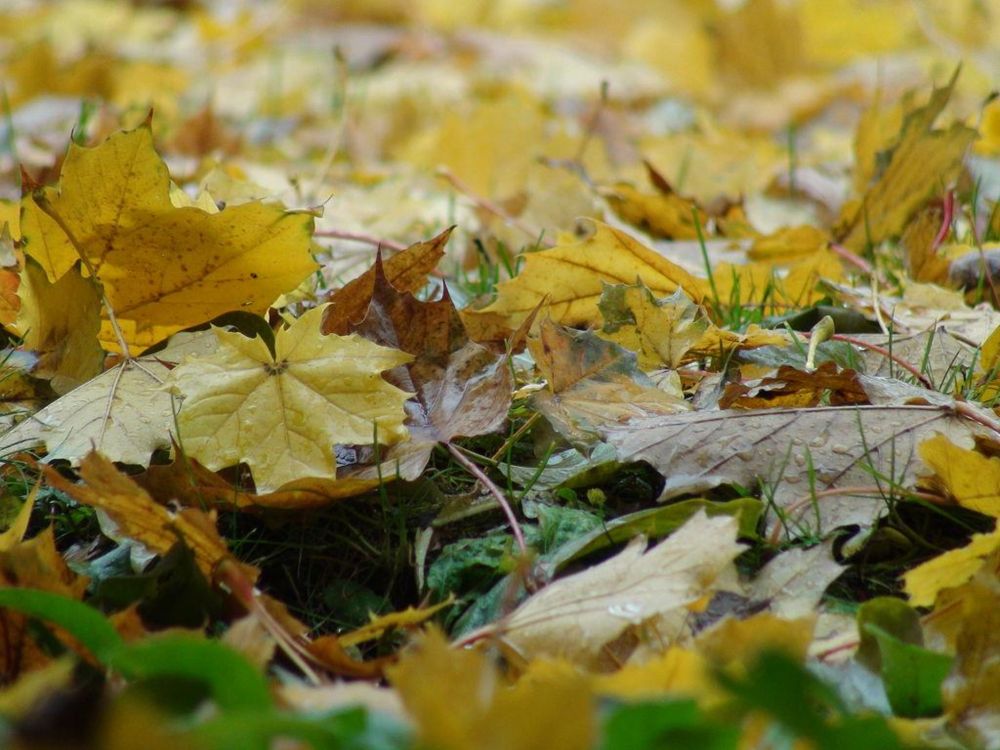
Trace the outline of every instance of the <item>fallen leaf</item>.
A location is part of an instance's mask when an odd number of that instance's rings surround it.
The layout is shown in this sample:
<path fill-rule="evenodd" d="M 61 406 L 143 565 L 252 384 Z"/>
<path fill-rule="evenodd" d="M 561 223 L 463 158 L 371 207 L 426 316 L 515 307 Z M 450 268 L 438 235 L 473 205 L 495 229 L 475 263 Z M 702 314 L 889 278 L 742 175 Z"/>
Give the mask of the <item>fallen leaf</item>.
<path fill-rule="evenodd" d="M 59 594 L 79 600 L 88 586 L 88 579 L 77 575 L 69 568 L 56 548 L 53 526 L 49 526 L 35 537 L 0 551 L 0 586 L 32 588 Z M 51 657 L 30 633 L 28 618 L 14 611 L 4 608 L 0 612 L 0 682 L 8 686 L 22 673 L 37 669 L 50 662 Z"/>
<path fill-rule="evenodd" d="M 929 479 L 932 487 L 941 491 L 960 505 L 1000 519 L 1000 458 L 985 456 L 975 451 L 962 448 L 954 444 L 945 436 L 938 434 L 921 443 L 919 450 L 921 459 L 935 474 Z"/>
<path fill-rule="evenodd" d="M 782 522 L 790 534 L 801 528 L 817 533 L 850 523 L 869 529 L 888 510 L 883 494 L 890 488 L 878 477 L 890 478 L 894 486 L 912 486 L 921 467 L 915 459 L 918 445 L 938 431 L 960 444 L 971 444 L 973 436 L 990 434 L 986 429 L 943 406 L 897 405 L 893 406 L 853 406 L 753 411 L 690 412 L 638 420 L 604 431 L 604 439 L 618 450 L 619 460 L 645 460 L 667 478 L 661 501 L 689 493 L 700 493 L 725 484 L 757 489 L 786 514 Z M 769 518 L 768 527 L 777 522 Z"/>
<path fill-rule="evenodd" d="M 812 372 L 797 369 L 783 364 L 775 375 L 748 382 L 728 384 L 719 400 L 719 409 L 752 409 L 818 406 L 822 403 L 837 406 L 869 403 L 869 397 L 854 370 L 840 370 L 832 361 L 828 361 Z"/>
<path fill-rule="evenodd" d="M 55 282 L 50 283 L 43 269 L 33 258 L 27 257 L 21 276 L 19 292 L 21 303 L 15 327 L 22 337 L 22 347 L 39 354 L 39 361 L 34 370 L 35 376 L 50 381 L 54 391 L 62 396 L 101 372 L 104 355 L 97 338 L 100 327 L 101 301 L 99 290 L 93 281 L 82 276 L 77 263 Z"/>
<path fill-rule="evenodd" d="M 494 315 L 500 316 L 509 329 L 513 329 L 536 309 L 556 322 L 566 325 L 596 325 L 600 323 L 598 304 L 605 283 L 634 284 L 638 278 L 657 296 L 667 296 L 680 288 L 695 302 L 700 304 L 707 291 L 707 285 L 621 231 L 600 222 L 595 222 L 596 230 L 590 238 L 576 242 L 563 242 L 550 249 L 526 254 L 524 267 L 516 278 L 498 284 L 498 297 L 492 304 L 479 310 L 465 310 L 465 319 Z"/>
<path fill-rule="evenodd" d="M 634 285 L 606 285 L 598 304 L 604 323 L 598 335 L 636 353 L 640 369 L 648 370 L 663 366 L 677 368 L 690 348 L 700 341 L 709 324 L 703 310 L 678 290 L 669 297 L 657 300 L 642 282 Z"/>
<path fill-rule="evenodd" d="M 170 448 L 168 431 L 173 421 L 171 394 L 161 389 L 169 369 L 156 362 L 136 360 L 126 362 L 86 382 L 24 420 L 0 438 L 0 451 L 22 451 L 44 446 L 46 453 L 45 461 L 65 460 L 74 466 L 92 450 L 98 450 L 126 464 L 147 466 L 153 451 Z"/>
<path fill-rule="evenodd" d="M 1000 562 L 1000 527 L 991 532 L 973 535 L 971 540 L 966 546 L 943 553 L 913 568 L 903 576 L 905 590 L 913 606 L 933 606 L 940 592 L 948 588 L 960 586 L 972 579 L 981 570 L 995 568 Z"/>
<path fill-rule="evenodd" d="M 908 274 L 916 281 L 948 286 L 951 261 L 939 253 L 938 238 L 944 219 L 942 206 L 931 203 L 919 211 L 906 226 L 900 239 Z"/>
<path fill-rule="evenodd" d="M 643 192 L 623 182 L 601 192 L 619 218 L 654 237 L 668 239 L 696 239 L 708 224 L 708 218 L 693 200 L 682 197 L 670 188 L 656 192 Z"/>
<path fill-rule="evenodd" d="M 351 477 L 376 479 L 379 473 L 413 480 L 423 471 L 435 444 L 449 442 L 458 437 L 472 437 L 492 432 L 503 426 L 510 408 L 513 379 L 506 356 L 496 354 L 480 344 L 469 341 L 462 321 L 446 289 L 439 301 L 420 302 L 410 293 L 396 290 L 383 273 L 381 261 L 376 259 L 374 286 L 366 317 L 350 329 L 366 339 L 413 355 L 414 360 L 386 375 L 389 381 L 415 396 L 406 405 L 410 440 L 390 448 L 383 458 L 382 466 L 352 471 Z"/>
<path fill-rule="evenodd" d="M 452 231 L 448 229 L 429 240 L 417 243 L 381 262 L 386 281 L 401 292 L 415 293 L 426 285 L 428 275 L 433 271 L 444 254 L 444 250 Z M 348 334 L 351 325 L 360 322 L 368 309 L 374 290 L 376 271 L 375 266 L 330 294 L 327 299 L 328 304 L 322 325 L 323 333 Z"/>
<path fill-rule="evenodd" d="M 534 595 L 495 626 L 504 640 L 525 659 L 548 657 L 568 659 L 582 666 L 593 665 L 605 646 L 616 639 L 630 626 L 637 626 L 697 602 L 712 590 L 714 582 L 731 564 L 743 547 L 736 542 L 737 519 L 729 516 L 709 517 L 700 512 L 664 541 L 647 550 L 644 538 L 638 537 L 616 556 L 584 571 L 556 581 Z"/>
<path fill-rule="evenodd" d="M 834 560 L 832 542 L 827 542 L 808 548 L 794 548 L 782 552 L 768 562 L 745 588 L 748 598 L 754 601 L 767 601 L 769 611 L 786 620 L 793 620 L 811 614 L 818 607 L 829 585 L 845 571 L 847 567 Z"/>
<path fill-rule="evenodd" d="M 787 263 L 823 250 L 829 245 L 829 237 L 828 233 L 816 227 L 805 225 L 782 228 L 768 235 L 755 238 L 746 256 L 752 261 L 765 261 L 773 263 Z"/>
<path fill-rule="evenodd" d="M 927 199 L 943 190 L 958 175 L 964 155 L 977 136 L 977 131 L 958 121 L 945 130 L 932 127 L 951 96 L 958 76 L 958 70 L 945 87 L 934 89 L 927 105 L 911 110 L 903 121 L 897 142 L 892 149 L 886 167 L 875 175 L 873 184 L 868 186 L 860 201 L 844 208 L 837 236 L 845 247 L 858 251 L 901 233 L 909 220 Z"/>
<path fill-rule="evenodd" d="M 436 630 L 431 630 L 404 652 L 398 664 L 388 670 L 389 681 L 397 691 L 417 727 L 421 743 L 444 750 L 533 750 L 550 747 L 580 750 L 590 748 L 594 740 L 596 720 L 592 698 L 583 675 L 553 685 L 522 680 L 511 686 L 505 684 L 497 670 L 477 651 L 453 649 Z"/>
<path fill-rule="evenodd" d="M 291 482 L 274 492 L 259 494 L 233 485 L 192 458 L 177 451 L 175 445 L 175 459 L 171 463 L 151 465 L 143 474 L 133 476 L 134 480 L 161 503 L 175 498 L 184 505 L 242 509 L 265 508 L 313 508 L 328 505 L 331 501 L 343 499 L 366 493 L 379 485 L 379 479 L 369 480 L 356 478 L 320 479 L 308 479 Z"/>
<path fill-rule="evenodd" d="M 382 380 L 381 371 L 408 362 L 411 356 L 367 342 L 357 336 L 322 335 L 320 328 L 324 306 L 309 311 L 276 335 L 274 355 L 260 337 L 252 338 L 215 328 L 219 346 L 217 353 L 192 359 L 172 371 L 168 383 L 185 398 L 177 419 L 182 448 L 212 471 L 244 462 L 250 466 L 258 492 L 268 492 L 300 478 L 336 478 L 335 444 L 390 444 L 406 437 L 403 405 L 410 395 Z"/>
<path fill-rule="evenodd" d="M 380 638 L 388 631 L 403 628 L 413 628 L 426 622 L 438 612 L 454 603 L 453 599 L 449 598 L 444 601 L 434 605 L 420 608 L 410 607 L 405 610 L 380 616 L 372 615 L 369 622 L 354 630 L 339 636 L 339 641 L 342 646 L 348 647 Z"/>
<path fill-rule="evenodd" d="M 943 611 L 954 625 L 953 631 L 944 633 L 957 654 L 954 667 L 942 685 L 941 692 L 949 724 L 969 746 L 994 747 L 1000 728 L 1000 606 L 1000 580 L 995 566 L 983 569 L 967 583 L 940 595 L 935 613 Z"/>
<path fill-rule="evenodd" d="M 215 338 L 208 331 L 197 334 L 177 334 L 167 348 L 153 355 L 126 361 L 88 381 L 27 418 L 0 437 L 0 450 L 27 450 L 42 445 L 46 450 L 45 461 L 65 460 L 74 466 L 93 449 L 99 451 L 116 461 L 139 466 L 148 466 L 153 451 L 171 448 L 169 432 L 174 423 L 174 399 L 163 386 L 172 367 L 185 355 L 214 350 Z"/>
<path fill-rule="evenodd" d="M 105 511 L 115 523 L 122 534 L 143 544 L 158 554 L 166 554 L 180 539 L 192 550 L 198 568 L 208 580 L 212 580 L 216 567 L 231 556 L 226 544 L 216 529 L 214 514 L 207 514 L 195 508 L 181 508 L 175 511 L 155 502 L 144 490 L 99 453 L 93 451 L 81 461 L 80 472 L 82 483 L 78 484 L 68 480 L 51 467 L 44 467 L 46 481 L 79 502 Z M 255 581 L 259 572 L 251 566 L 237 562 L 240 572 L 250 581 Z"/>
<path fill-rule="evenodd" d="M 669 392 L 656 387 L 636 366 L 636 355 L 588 331 L 574 331 L 545 319 L 540 326 L 538 336 L 529 340 L 528 344 L 538 368 L 548 383 L 548 388 L 537 392 L 531 398 L 532 406 L 547 417 L 556 429 L 573 443 L 584 447 L 593 443 L 602 431 L 635 417 L 672 413 L 689 408 L 679 387 Z"/>
<path fill-rule="evenodd" d="M 38 216 L 22 216 L 23 251 L 38 260 L 55 282 L 82 256 L 97 275 L 129 344 L 149 346 L 180 330 L 207 321 L 233 309 L 261 313 L 282 293 L 295 288 L 316 267 L 309 251 L 313 220 L 309 214 L 286 212 L 282 207 L 253 201 L 212 214 L 193 207 L 175 208 L 169 198 L 169 174 L 153 145 L 149 124 L 114 135 L 99 147 L 87 148 L 71 145 L 62 168 L 59 187 L 38 190 L 24 200 L 37 203 Z M 101 341 L 110 350 L 117 350 L 117 339 L 108 321 L 103 322 Z"/>

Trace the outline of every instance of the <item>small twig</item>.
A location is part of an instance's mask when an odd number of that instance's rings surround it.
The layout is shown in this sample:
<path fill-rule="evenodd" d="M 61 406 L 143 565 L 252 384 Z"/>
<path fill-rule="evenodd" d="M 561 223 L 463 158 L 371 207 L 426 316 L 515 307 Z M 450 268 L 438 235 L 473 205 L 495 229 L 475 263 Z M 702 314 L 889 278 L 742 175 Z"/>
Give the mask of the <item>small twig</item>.
<path fill-rule="evenodd" d="M 439 167 L 436 174 L 444 179 L 457 190 L 468 198 L 479 208 L 496 216 L 506 223 L 522 232 L 534 241 L 538 241 L 541 235 L 541 231 L 534 231 L 519 219 L 510 215 L 506 210 L 492 200 L 476 194 L 469 186 L 447 168 Z M 543 242 L 547 246 L 551 246 L 551 243 Z"/>
<path fill-rule="evenodd" d="M 962 401 L 955 401 L 953 405 L 954 411 L 958 414 L 968 419 L 986 427 L 995 433 L 1000 434 L 1000 422 L 989 417 L 974 409 L 969 403 Z"/>
<path fill-rule="evenodd" d="M 854 266 L 867 275 L 874 275 L 876 271 L 873 266 L 860 256 L 838 243 L 832 242 L 829 245 L 830 249 L 843 261 Z"/>
<path fill-rule="evenodd" d="M 815 655 L 815 658 L 821 661 L 825 661 L 829 657 L 846 650 L 858 648 L 861 640 L 851 640 L 820 652 Z"/>
<path fill-rule="evenodd" d="M 453 444 L 448 442 L 447 447 L 452 456 L 471 474 L 478 480 L 497 501 L 507 518 L 520 551 L 523 556 L 527 553 L 527 547 L 522 530 L 510 504 L 504 494 L 475 463 L 470 460 Z"/>
<path fill-rule="evenodd" d="M 331 229 L 314 231 L 313 237 L 319 237 L 340 239 L 368 244 L 377 247 L 384 247 L 396 251 L 401 251 L 406 249 L 407 245 L 395 241 L 366 234 Z"/>
<path fill-rule="evenodd" d="M 943 202 L 943 214 L 941 226 L 932 242 L 930 250 L 934 254 L 947 237 L 951 229 L 954 216 L 954 210 L 955 200 L 954 191 L 949 189 L 946 192 Z"/>

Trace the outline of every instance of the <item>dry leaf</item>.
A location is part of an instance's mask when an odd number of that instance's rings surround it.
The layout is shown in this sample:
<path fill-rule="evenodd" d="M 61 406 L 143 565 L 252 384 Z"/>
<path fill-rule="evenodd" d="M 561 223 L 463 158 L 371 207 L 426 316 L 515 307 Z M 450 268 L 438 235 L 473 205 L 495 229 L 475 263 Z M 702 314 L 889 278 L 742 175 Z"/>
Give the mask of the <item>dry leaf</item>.
<path fill-rule="evenodd" d="M 426 285 L 428 276 L 436 267 L 443 255 L 452 229 L 448 229 L 430 240 L 414 244 L 381 263 L 385 277 L 391 286 L 401 292 L 415 293 Z M 324 333 L 347 334 L 351 325 L 357 323 L 364 317 L 370 303 L 374 289 L 376 269 L 372 268 L 340 288 L 330 293 L 322 327 Z"/>
<path fill-rule="evenodd" d="M 1000 458 L 985 456 L 973 450 L 964 449 L 954 444 L 945 435 L 936 435 L 921 443 L 919 450 L 921 459 L 935 473 L 929 482 L 934 488 L 942 491 L 960 505 L 1000 519 Z"/>
<path fill-rule="evenodd" d="M 409 355 L 368 342 L 357 336 L 322 335 L 320 328 L 324 306 L 309 311 L 276 335 L 274 355 L 260 337 L 252 338 L 215 328 L 220 349 L 212 355 L 194 358 L 171 371 L 169 383 L 185 398 L 177 419 L 183 450 L 213 471 L 243 462 L 250 466 L 258 492 L 268 492 L 295 480 L 313 478 L 333 479 L 336 475 L 335 443 L 350 444 L 392 443 L 406 437 L 403 404 L 410 395 L 382 380 L 380 372 L 411 360 Z"/>
<path fill-rule="evenodd" d="M 887 511 L 884 482 L 875 481 L 883 475 L 902 486 L 912 486 L 921 467 L 915 459 L 918 445 L 937 431 L 960 444 L 971 444 L 973 436 L 990 434 L 983 426 L 957 415 L 949 406 L 898 405 L 894 406 L 856 406 L 766 410 L 751 412 L 692 412 L 637 420 L 605 432 L 605 440 L 615 446 L 621 460 L 646 460 L 667 478 L 661 499 L 702 492 L 725 484 L 757 489 L 786 513 L 786 529 L 809 528 L 815 533 L 851 523 L 868 528 Z"/>
<path fill-rule="evenodd" d="M 580 675 L 557 684 L 540 684 L 523 680 L 509 687 L 483 654 L 471 650 L 453 649 L 436 630 L 431 630 L 402 655 L 399 664 L 388 670 L 389 681 L 395 687 L 417 727 L 420 740 L 428 746 L 449 750 L 539 750 L 546 748 L 585 750 L 593 745 L 595 732 L 595 718 L 593 701 L 585 679 Z"/>
<path fill-rule="evenodd" d="M 171 447 L 169 433 L 174 423 L 174 399 L 163 386 L 171 368 L 184 356 L 198 352 L 206 353 L 214 349 L 215 337 L 209 332 L 177 334 L 167 348 L 151 356 L 128 360 L 92 379 L 27 418 L 0 438 L 0 450 L 26 450 L 42 445 L 46 448 L 46 461 L 64 460 L 74 465 L 94 449 L 117 461 L 131 465 L 147 466 L 154 451 Z"/>
<path fill-rule="evenodd" d="M 583 666 L 593 665 L 604 647 L 632 626 L 637 626 L 693 604 L 711 592 L 716 579 L 726 571 L 743 547 L 736 542 L 737 519 L 727 516 L 708 517 L 700 511 L 666 540 L 648 549 L 640 536 L 613 558 L 581 572 L 556 581 L 534 595 L 497 625 L 504 640 L 526 659 L 545 657 L 565 658 Z"/>
<path fill-rule="evenodd" d="M 534 393 L 531 400 L 532 406 L 547 417 L 554 427 L 570 441 L 582 447 L 590 446 L 602 431 L 635 417 L 672 413 L 689 408 L 678 385 L 669 391 L 658 387 L 636 367 L 636 358 L 634 354 L 588 331 L 575 331 L 545 319 L 540 326 L 538 336 L 529 340 L 528 344 L 539 370 L 548 382 L 548 388 Z"/>
<path fill-rule="evenodd" d="M 182 329 L 208 321 L 232 309 L 261 313 L 281 294 L 295 288 L 316 267 L 309 251 L 313 220 L 309 214 L 287 212 L 278 206 L 258 202 L 239 205 L 214 214 L 193 207 L 175 208 L 169 198 L 169 174 L 153 145 L 149 125 L 117 134 L 95 149 L 71 146 L 64 162 L 58 189 L 46 189 L 26 198 L 22 227 L 24 252 L 39 261 L 53 282 L 58 279 L 83 255 L 96 274 L 130 344 L 149 346 Z M 106 320 L 100 338 L 107 348 L 117 349 L 117 338 Z"/>
<path fill-rule="evenodd" d="M 859 203 L 845 207 L 839 232 L 841 243 L 852 250 L 858 251 L 901 233 L 909 220 L 928 198 L 943 191 L 959 172 L 965 152 L 977 136 L 976 131 L 960 122 L 953 123 L 947 130 L 934 129 L 933 124 L 951 97 L 958 74 L 957 70 L 948 85 L 934 90 L 927 105 L 913 110 L 904 119 L 897 143 L 892 150 L 886 166 L 867 190 Z"/>
<path fill-rule="evenodd" d="M 165 554 L 179 541 L 183 541 L 192 551 L 199 569 L 210 581 L 219 562 L 231 558 L 225 542 L 216 530 L 214 517 L 194 508 L 184 508 L 174 511 L 157 503 L 139 486 L 99 453 L 93 452 L 82 461 L 80 467 L 81 484 L 76 484 L 66 479 L 51 467 L 44 467 L 46 480 L 51 485 L 61 490 L 77 501 L 105 511 L 117 525 L 122 534 L 141 543 L 158 554 Z M 257 570 L 250 565 L 238 564 L 241 572 L 250 582 L 257 578 Z"/>
<path fill-rule="evenodd" d="M 697 303 L 701 302 L 707 291 L 707 285 L 621 231 L 600 222 L 595 222 L 596 230 L 592 236 L 579 242 L 564 242 L 551 249 L 526 254 L 524 267 L 516 278 L 499 284 L 497 301 L 480 310 L 466 310 L 463 315 L 467 323 L 480 317 L 499 316 L 511 331 L 541 304 L 539 314 L 565 325 L 597 325 L 601 321 L 598 305 L 605 283 L 634 284 L 638 278 L 657 296 L 667 296 L 680 288 Z"/>
<path fill-rule="evenodd" d="M 681 363 L 687 353 L 702 337 L 709 325 L 705 313 L 679 290 L 669 297 L 657 300 L 646 286 L 640 282 L 634 285 L 606 285 L 598 304 L 604 323 L 597 334 L 636 353 L 640 369 L 647 370 L 665 366 L 675 368 Z"/>
<path fill-rule="evenodd" d="M 50 380 L 54 391 L 61 395 L 70 391 L 101 372 L 104 355 L 97 338 L 100 327 L 101 303 L 99 290 L 93 281 L 82 276 L 77 263 L 61 276 L 57 282 L 50 283 L 43 269 L 33 258 L 27 257 L 21 276 L 19 292 L 21 304 L 16 323 L 16 330 L 21 334 L 24 347 L 39 354 L 39 361 L 34 371 L 37 377 Z"/>

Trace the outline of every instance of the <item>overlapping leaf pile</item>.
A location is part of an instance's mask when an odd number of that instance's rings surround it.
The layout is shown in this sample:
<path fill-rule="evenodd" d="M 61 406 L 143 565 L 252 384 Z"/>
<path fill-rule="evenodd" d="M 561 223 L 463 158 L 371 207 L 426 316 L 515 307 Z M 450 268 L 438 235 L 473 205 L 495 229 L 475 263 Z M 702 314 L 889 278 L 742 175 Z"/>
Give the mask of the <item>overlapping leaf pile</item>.
<path fill-rule="evenodd" d="M 3 534 L 0 538 L 0 735 L 10 747 L 189 747 L 529 748 L 1000 747 L 1000 318 L 995 280 L 1000 270 L 1000 105 L 987 95 L 996 82 L 1000 6 L 995 2 L 772 0 L 595 3 L 436 3 L 142 4 L 69 0 L 0 10 L 4 120 L 0 128 L 0 323 L 4 328 Z"/>

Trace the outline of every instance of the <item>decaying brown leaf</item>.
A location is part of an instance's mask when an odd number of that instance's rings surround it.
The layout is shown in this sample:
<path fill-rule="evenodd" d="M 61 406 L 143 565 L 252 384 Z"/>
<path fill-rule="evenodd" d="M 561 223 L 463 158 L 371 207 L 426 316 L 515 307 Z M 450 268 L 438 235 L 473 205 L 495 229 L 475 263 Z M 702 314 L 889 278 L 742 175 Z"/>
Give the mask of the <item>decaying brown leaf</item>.
<path fill-rule="evenodd" d="M 402 292 L 415 293 L 426 284 L 428 274 L 433 271 L 444 254 L 444 249 L 453 230 L 448 229 L 428 241 L 416 243 L 381 263 L 385 277 L 394 288 Z M 360 322 L 367 310 L 374 290 L 376 270 L 374 266 L 363 274 L 330 294 L 327 299 L 328 304 L 321 327 L 324 333 L 348 334 L 352 324 Z"/>

